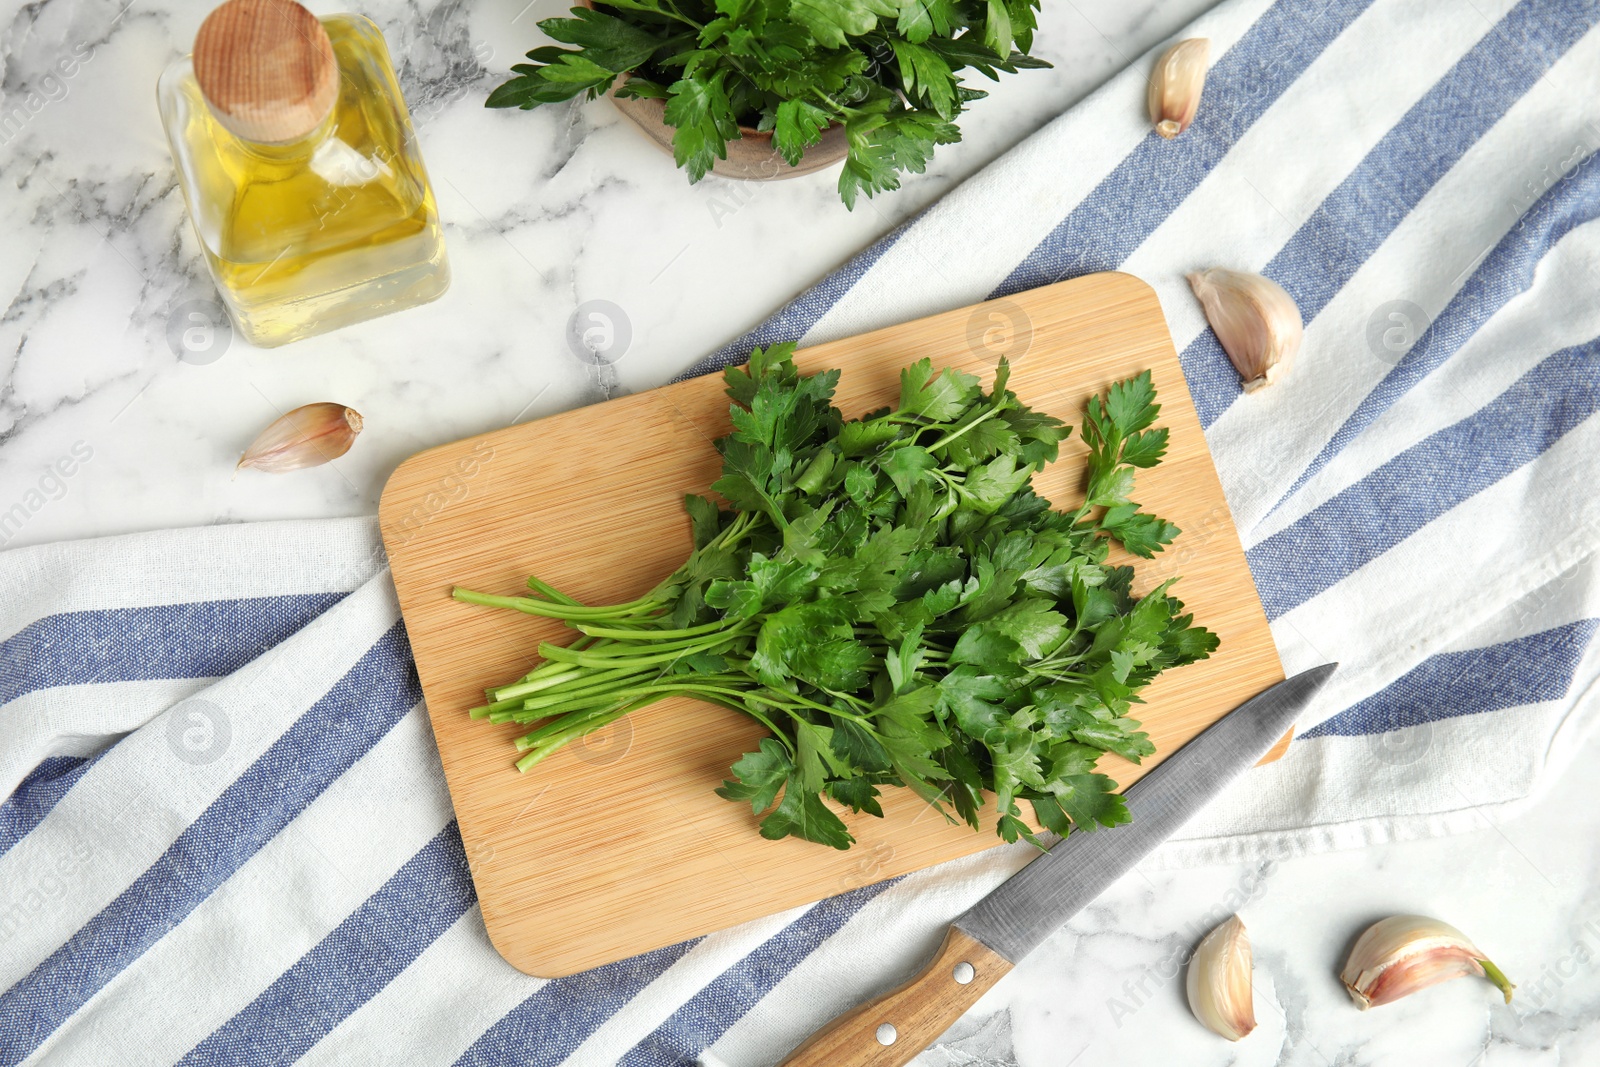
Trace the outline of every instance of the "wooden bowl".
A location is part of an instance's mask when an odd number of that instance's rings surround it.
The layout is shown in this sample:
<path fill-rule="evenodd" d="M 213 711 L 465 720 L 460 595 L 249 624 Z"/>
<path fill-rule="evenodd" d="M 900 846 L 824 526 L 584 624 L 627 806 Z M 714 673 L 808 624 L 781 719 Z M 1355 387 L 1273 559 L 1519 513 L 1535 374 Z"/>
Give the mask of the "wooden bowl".
<path fill-rule="evenodd" d="M 727 143 L 727 158 L 715 160 L 711 172 L 726 178 L 756 181 L 778 180 L 802 176 L 833 165 L 844 159 L 849 148 L 844 126 L 836 123 L 823 130 L 820 142 L 807 148 L 797 166 L 790 166 L 772 145 L 772 133 L 740 125 L 740 138 Z M 614 89 L 608 95 L 619 112 L 671 156 L 674 129 L 664 121 L 665 102 L 661 99 L 617 97 Z M 618 88 L 627 79 L 618 80 Z"/>

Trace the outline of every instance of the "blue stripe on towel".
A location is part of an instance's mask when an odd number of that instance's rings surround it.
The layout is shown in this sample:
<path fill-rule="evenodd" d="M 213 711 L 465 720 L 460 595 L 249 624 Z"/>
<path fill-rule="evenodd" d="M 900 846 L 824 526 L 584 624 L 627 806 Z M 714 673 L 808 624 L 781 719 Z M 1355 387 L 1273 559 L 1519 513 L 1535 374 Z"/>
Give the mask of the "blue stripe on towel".
<path fill-rule="evenodd" d="M 900 879 L 894 879 L 863 887 L 819 903 L 701 989 L 620 1061 L 619 1067 L 674 1067 L 691 1062 L 743 1017 L 785 977 L 875 897 Z"/>
<path fill-rule="evenodd" d="M 1206 102 L 1184 136 L 1170 142 L 1152 132 L 1004 279 L 991 296 L 1004 296 L 1080 274 L 1116 269 L 1195 189 L 1247 131 L 1343 30 L 1371 5 L 1372 0 L 1334 0 L 1330 4 L 1278 3 L 1267 10 L 1241 39 L 1221 57 L 1207 74 Z"/>
<path fill-rule="evenodd" d="M 1539 199 L 1518 225 L 1503 238 L 1411 348 L 1338 429 L 1279 502 L 1286 500 L 1400 399 L 1465 345 L 1488 320 L 1532 285 L 1535 272 L 1543 256 L 1574 228 L 1600 217 L 1600 157 L 1591 155 Z"/>
<path fill-rule="evenodd" d="M 1248 550 L 1247 556 L 1268 617 L 1278 618 L 1340 581 L 1451 509 L 1537 458 L 1600 407 L 1600 338 L 1548 356 L 1482 409 L 1414 445 L 1286 528 Z"/>
<path fill-rule="evenodd" d="M 1600 18 L 1600 4 L 1586 4 L 1577 12 L 1567 0 L 1521 0 L 1378 143 L 1355 170 L 1324 201 L 1262 272 L 1282 285 L 1296 301 L 1307 323 L 1315 318 L 1445 174 Z M 1239 379 L 1213 333 L 1207 329 L 1196 336 L 1180 357 L 1203 427 L 1210 427 L 1241 393 Z"/>
<path fill-rule="evenodd" d="M 65 685 L 163 679 L 216 677 L 232 673 L 299 630 L 348 594 L 320 593 L 188 603 L 125 609 L 81 611 L 53 615 L 34 622 L 0 644 L 0 706 L 32 691 Z"/>
<path fill-rule="evenodd" d="M 313 705 L 208 807 L 143 874 L 32 972 L 0 996 L 0 1065 L 11 1067 L 21 1061 L 92 996 L 166 934 L 268 842 L 421 700 L 402 623 L 396 623 L 324 696 Z"/>
<path fill-rule="evenodd" d="M 1300 735 L 1305 738 L 1378 734 L 1448 718 L 1561 699 L 1568 691 L 1577 666 L 1589 646 L 1600 620 L 1587 619 L 1493 646 L 1434 655 L 1384 689 Z"/>
<path fill-rule="evenodd" d="M 32 692 L 65 685 L 136 680 L 219 677 L 229 674 L 289 637 L 346 596 L 345 592 L 236 599 L 139 608 L 62 613 L 37 621 L 0 644 L 0 704 Z M 20 781 L 12 797 L 0 803 L 0 856 L 32 830 L 82 776 L 89 760 L 53 756 Z"/>
<path fill-rule="evenodd" d="M 192 1067 L 217 1064 L 290 1065 L 351 1013 L 376 994 L 462 916 L 476 899 L 456 823 L 453 819 L 355 911 L 246 1007 L 178 1061 Z"/>
<path fill-rule="evenodd" d="M 492 1026 L 456 1062 L 455 1067 L 497 1067 L 514 1062 L 519 1067 L 556 1067 L 601 1026 L 698 943 L 698 939 L 667 947 L 547 983 Z"/>
<path fill-rule="evenodd" d="M 916 222 L 915 217 L 899 225 L 852 258 L 843 266 L 791 301 L 760 325 L 701 360 L 673 380 L 681 381 L 742 364 L 749 360 L 751 349 L 787 341 L 800 342 L 815 325 L 898 240 Z"/>
<path fill-rule="evenodd" d="M 5 853 L 35 827 L 65 794 L 82 776 L 91 761 L 81 757 L 51 757 L 44 760 L 20 782 L 11 797 L 0 803 L 0 856 Z"/>

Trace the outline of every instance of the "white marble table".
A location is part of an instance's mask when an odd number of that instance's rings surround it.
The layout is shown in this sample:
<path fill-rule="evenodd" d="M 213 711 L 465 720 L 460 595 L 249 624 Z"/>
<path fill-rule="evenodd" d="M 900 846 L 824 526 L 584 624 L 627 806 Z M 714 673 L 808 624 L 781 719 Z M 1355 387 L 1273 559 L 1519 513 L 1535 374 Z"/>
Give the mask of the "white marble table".
<path fill-rule="evenodd" d="M 942 151 L 932 172 L 848 214 L 836 200 L 831 172 L 775 185 L 687 181 L 603 102 L 522 114 L 483 110 L 481 96 L 535 39 L 534 22 L 560 11 L 561 0 L 505 0 L 426 7 L 385 0 L 367 9 L 388 33 L 446 220 L 455 284 L 435 305 L 271 352 L 234 342 L 211 363 L 183 362 L 166 339 L 173 310 L 211 290 L 175 184 L 153 100 L 157 72 L 188 45 L 208 5 L 148 0 L 6 0 L 0 34 L 4 112 L 26 108 L 0 139 L 0 513 L 13 515 L 0 540 L 10 546 L 171 526 L 372 513 L 387 473 L 405 456 L 427 446 L 662 382 L 743 330 L 1020 139 L 1207 6 L 1207 0 L 1050 0 L 1038 49 L 1056 68 L 1009 78 L 969 115 L 965 143 Z M 1600 1063 L 1600 788 L 1578 762 L 1556 791 L 1519 818 L 1455 838 L 1243 867 L 1133 873 L 994 991 L 922 1064 L 1066 1067 L 1069 1063 L 1419 1065 Z M 1499 1006 L 1487 984 L 1463 981 L 1368 1015 L 1357 1014 L 1334 979 L 1350 940 L 1368 921 L 1400 910 L 1436 913 L 1469 930 L 1523 987 L 1516 1009 Z M 1238 1047 L 1210 1037 L 1188 1017 L 1177 960 L 1208 923 L 1242 906 L 1257 949 L 1260 1031 Z M 314 400 L 341 400 L 367 416 L 359 446 L 337 464 L 285 478 L 231 477 L 238 450 L 280 411 Z M 569 315 L 589 300 L 609 300 L 624 313 L 632 341 L 613 368 L 579 361 L 563 341 Z M 62 56 L 87 56 L 65 80 L 50 73 Z"/>

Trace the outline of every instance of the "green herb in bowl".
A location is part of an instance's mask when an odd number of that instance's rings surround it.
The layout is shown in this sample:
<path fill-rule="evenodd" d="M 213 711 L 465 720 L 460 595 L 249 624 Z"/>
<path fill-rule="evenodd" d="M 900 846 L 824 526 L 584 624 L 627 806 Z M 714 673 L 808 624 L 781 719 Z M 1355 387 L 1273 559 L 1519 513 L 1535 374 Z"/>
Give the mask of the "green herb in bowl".
<path fill-rule="evenodd" d="M 899 188 L 900 172 L 923 172 L 936 146 L 960 140 L 956 120 L 968 103 L 987 94 L 962 82 L 969 70 L 996 81 L 1000 73 L 1050 65 L 1029 55 L 1039 0 L 690 0 L 611 0 L 538 23 L 557 44 L 536 48 L 487 99 L 487 106 L 531 108 L 585 94 L 593 98 L 614 89 L 617 97 L 664 100 L 676 162 L 697 182 L 726 154 L 743 129 L 771 134 L 773 150 L 791 167 L 833 127 L 843 128 L 848 148 L 838 187 L 845 204 L 853 207 L 856 197 Z"/>

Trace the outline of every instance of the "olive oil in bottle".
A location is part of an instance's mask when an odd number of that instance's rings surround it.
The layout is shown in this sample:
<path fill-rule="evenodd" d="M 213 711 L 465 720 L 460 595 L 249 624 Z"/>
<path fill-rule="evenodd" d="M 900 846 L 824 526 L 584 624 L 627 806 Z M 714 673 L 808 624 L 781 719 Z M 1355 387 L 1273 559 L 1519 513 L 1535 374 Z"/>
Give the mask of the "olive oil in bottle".
<path fill-rule="evenodd" d="M 158 98 L 182 190 L 205 259 L 241 336 L 254 345 L 271 347 L 434 300 L 448 287 L 449 273 L 435 201 L 382 35 L 370 20 L 354 14 L 319 19 L 293 0 L 229 0 L 210 14 L 197 35 L 194 54 L 171 65 L 159 81 Z"/>

